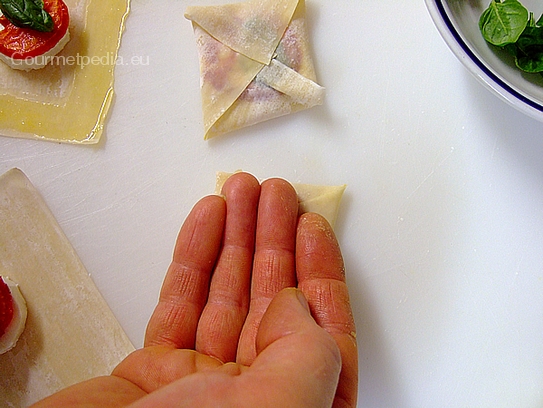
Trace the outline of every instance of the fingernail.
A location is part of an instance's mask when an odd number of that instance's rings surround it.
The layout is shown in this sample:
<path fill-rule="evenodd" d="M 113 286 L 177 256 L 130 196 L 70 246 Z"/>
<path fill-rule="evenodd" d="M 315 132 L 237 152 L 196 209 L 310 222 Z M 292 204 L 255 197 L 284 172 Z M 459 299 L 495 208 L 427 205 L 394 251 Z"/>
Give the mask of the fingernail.
<path fill-rule="evenodd" d="M 302 306 L 309 312 L 310 312 L 310 310 L 308 302 L 306 298 L 301 290 L 297 289 L 296 291 L 297 293 L 297 297 Z"/>

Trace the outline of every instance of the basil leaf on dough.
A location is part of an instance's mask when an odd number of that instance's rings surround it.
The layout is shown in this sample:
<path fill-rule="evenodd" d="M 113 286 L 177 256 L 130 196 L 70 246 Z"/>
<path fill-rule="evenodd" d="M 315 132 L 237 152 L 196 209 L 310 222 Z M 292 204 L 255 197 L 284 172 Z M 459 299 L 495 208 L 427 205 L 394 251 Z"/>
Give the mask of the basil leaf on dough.
<path fill-rule="evenodd" d="M 0 0 L 0 10 L 9 21 L 15 25 L 22 28 L 28 28 L 43 32 L 48 32 L 52 31 L 54 24 L 51 16 L 44 9 L 43 0 Z"/>

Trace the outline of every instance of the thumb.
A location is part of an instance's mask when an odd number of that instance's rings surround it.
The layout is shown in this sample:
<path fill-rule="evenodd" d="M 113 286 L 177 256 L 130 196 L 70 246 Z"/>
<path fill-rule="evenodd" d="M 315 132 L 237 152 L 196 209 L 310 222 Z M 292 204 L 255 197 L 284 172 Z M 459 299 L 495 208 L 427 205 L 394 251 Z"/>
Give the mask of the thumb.
<path fill-rule="evenodd" d="M 270 384 L 277 399 L 275 407 L 289 406 L 304 407 L 330 407 L 333 402 L 341 368 L 341 356 L 337 345 L 332 337 L 314 321 L 310 313 L 308 304 L 302 292 L 294 288 L 287 288 L 278 293 L 272 301 L 262 319 L 256 339 L 257 357 L 250 368 L 250 374 L 260 376 L 260 384 Z"/>

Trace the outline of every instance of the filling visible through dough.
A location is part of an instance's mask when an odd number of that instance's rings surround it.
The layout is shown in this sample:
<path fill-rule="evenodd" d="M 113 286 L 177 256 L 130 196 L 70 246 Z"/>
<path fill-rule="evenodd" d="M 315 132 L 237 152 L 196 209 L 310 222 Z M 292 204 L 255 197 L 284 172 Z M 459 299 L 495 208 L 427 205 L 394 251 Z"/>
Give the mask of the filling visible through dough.
<path fill-rule="evenodd" d="M 322 104 L 324 96 L 324 88 L 317 84 L 314 66 L 310 54 L 305 18 L 305 0 L 250 0 L 243 3 L 226 4 L 221 6 L 194 6 L 187 8 L 185 16 L 192 21 L 200 58 L 201 88 L 205 135 L 206 139 L 274 118 Z"/>

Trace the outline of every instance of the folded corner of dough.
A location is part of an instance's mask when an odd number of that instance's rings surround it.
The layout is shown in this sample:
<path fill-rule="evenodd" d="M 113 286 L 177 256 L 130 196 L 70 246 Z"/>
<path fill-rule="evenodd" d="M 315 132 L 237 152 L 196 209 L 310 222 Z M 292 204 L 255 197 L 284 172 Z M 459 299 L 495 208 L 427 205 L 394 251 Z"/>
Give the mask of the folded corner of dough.
<path fill-rule="evenodd" d="M 311 212 L 319 214 L 325 218 L 333 228 L 335 225 L 339 211 L 340 204 L 347 185 L 327 186 L 329 185 L 317 185 L 298 183 L 291 183 L 297 193 L 299 204 L 299 214 Z M 228 178 L 241 170 L 231 173 L 219 171 L 216 174 L 215 194 L 221 194 L 222 187 Z"/>
<path fill-rule="evenodd" d="M 299 213 L 301 214 L 311 212 L 317 213 L 323 216 L 333 228 L 334 227 L 338 216 L 341 199 L 347 186 L 345 185 L 330 186 L 324 185 L 313 185 L 309 184 L 293 183 L 293 185 L 297 193 L 299 201 Z"/>
<path fill-rule="evenodd" d="M 233 172 L 229 172 L 217 171 L 216 174 L 216 180 L 214 194 L 218 195 L 222 195 L 222 188 L 228 178 L 234 174 L 243 171 L 241 170 L 237 170 Z"/>

